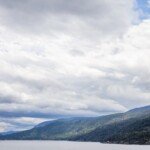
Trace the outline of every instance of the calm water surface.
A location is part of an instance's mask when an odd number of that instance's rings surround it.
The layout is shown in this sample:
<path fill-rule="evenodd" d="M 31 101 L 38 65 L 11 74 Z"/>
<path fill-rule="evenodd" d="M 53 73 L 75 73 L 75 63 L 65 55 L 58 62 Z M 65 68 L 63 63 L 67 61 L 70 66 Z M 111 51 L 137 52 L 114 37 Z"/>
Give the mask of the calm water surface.
<path fill-rule="evenodd" d="M 0 141 L 0 150 L 150 150 L 150 146 L 142 146 L 128 145 L 124 145 L 106 144 L 97 143 L 85 142 L 75 142 L 57 141 Z"/>

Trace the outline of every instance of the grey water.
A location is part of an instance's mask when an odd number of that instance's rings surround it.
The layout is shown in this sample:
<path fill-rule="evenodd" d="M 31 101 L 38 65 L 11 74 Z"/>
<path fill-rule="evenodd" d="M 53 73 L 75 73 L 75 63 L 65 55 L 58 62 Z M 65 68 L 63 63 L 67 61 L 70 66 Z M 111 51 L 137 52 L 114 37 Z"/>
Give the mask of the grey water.
<path fill-rule="evenodd" d="M 96 142 L 76 142 L 58 141 L 0 141 L 0 150 L 150 150 L 150 146 L 146 145 L 126 145 L 108 144 L 103 144 Z"/>

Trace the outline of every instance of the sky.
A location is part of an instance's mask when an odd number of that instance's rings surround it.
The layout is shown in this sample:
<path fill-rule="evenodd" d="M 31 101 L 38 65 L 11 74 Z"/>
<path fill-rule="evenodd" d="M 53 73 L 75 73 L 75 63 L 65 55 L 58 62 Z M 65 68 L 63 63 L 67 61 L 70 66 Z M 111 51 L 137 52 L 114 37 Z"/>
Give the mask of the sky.
<path fill-rule="evenodd" d="M 57 0 L 0 0 L 0 132 L 14 130 L 22 130 L 31 128 L 35 125 L 46 120 L 50 120 L 67 117 L 90 116 L 97 116 L 127 111 L 132 108 L 150 105 L 150 35 L 150 0 Z"/>

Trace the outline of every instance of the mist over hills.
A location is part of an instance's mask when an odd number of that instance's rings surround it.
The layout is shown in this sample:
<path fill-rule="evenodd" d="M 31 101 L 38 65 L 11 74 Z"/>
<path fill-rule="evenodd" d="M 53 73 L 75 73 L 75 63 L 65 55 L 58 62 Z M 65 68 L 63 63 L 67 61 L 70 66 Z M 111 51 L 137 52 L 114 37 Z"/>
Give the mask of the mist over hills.
<path fill-rule="evenodd" d="M 150 106 L 145 107 L 133 109 L 124 113 L 121 113 L 104 116 L 96 117 L 82 117 L 72 118 L 60 119 L 51 121 L 47 121 L 37 125 L 33 128 L 29 130 L 24 131 L 10 134 L 2 135 L 0 135 L 0 140 L 60 140 L 83 141 L 90 141 L 106 143 L 110 143 L 133 144 L 150 144 Z"/>

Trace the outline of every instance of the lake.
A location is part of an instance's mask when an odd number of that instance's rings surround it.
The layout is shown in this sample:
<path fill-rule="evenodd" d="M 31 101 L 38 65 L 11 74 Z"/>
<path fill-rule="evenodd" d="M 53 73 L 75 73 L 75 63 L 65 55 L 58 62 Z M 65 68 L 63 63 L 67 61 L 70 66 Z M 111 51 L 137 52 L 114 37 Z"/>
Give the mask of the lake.
<path fill-rule="evenodd" d="M 132 145 L 123 145 L 109 144 L 105 144 L 90 142 L 76 142 L 58 141 L 0 141 L 0 150 L 150 150 L 150 146 L 146 146 Z"/>

